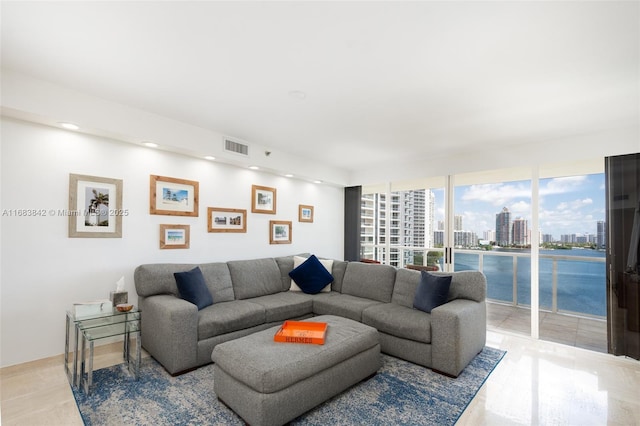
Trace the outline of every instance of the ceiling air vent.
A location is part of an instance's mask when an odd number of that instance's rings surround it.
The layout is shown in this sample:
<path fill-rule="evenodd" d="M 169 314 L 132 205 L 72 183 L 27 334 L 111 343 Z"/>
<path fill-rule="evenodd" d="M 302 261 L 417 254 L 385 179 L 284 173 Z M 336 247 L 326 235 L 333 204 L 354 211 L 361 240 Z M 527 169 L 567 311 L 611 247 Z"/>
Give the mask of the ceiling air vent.
<path fill-rule="evenodd" d="M 245 156 L 249 156 L 249 146 L 229 139 L 224 139 L 224 147 L 225 151 Z"/>

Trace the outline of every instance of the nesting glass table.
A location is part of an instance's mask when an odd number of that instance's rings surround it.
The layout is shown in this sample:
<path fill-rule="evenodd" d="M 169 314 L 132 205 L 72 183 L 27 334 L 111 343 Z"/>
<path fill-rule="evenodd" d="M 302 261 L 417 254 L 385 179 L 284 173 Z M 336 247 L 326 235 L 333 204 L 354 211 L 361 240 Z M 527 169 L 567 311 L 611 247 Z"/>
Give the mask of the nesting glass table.
<path fill-rule="evenodd" d="M 80 388 L 84 387 L 85 393 L 90 394 L 93 381 L 93 366 L 94 344 L 96 340 L 117 336 L 124 336 L 123 349 L 123 357 L 129 370 L 137 380 L 139 376 L 141 357 L 141 345 L 140 324 L 141 312 L 136 309 L 126 312 L 120 312 L 114 308 L 111 312 L 79 317 L 69 310 L 66 315 L 65 361 L 65 370 L 71 385 Z M 135 338 L 135 345 L 131 344 L 131 337 Z M 135 349 L 134 355 L 131 357 L 131 349 Z M 72 349 L 72 359 L 68 358 Z M 71 337 L 74 342 L 69 342 Z"/>

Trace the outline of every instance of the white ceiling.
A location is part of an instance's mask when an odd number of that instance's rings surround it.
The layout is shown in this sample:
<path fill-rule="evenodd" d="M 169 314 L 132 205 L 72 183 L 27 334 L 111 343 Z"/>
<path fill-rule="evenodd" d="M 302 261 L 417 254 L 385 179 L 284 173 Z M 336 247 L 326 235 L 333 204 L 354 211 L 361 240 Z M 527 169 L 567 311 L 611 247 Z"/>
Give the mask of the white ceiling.
<path fill-rule="evenodd" d="M 640 44 L 639 2 L 456 2 L 153 2 L 1 2 L 2 67 L 91 95 L 119 103 L 349 171 L 356 171 L 389 161 L 413 161 L 571 137 L 638 124 Z M 293 90 L 307 94 L 303 100 L 289 94 Z"/>

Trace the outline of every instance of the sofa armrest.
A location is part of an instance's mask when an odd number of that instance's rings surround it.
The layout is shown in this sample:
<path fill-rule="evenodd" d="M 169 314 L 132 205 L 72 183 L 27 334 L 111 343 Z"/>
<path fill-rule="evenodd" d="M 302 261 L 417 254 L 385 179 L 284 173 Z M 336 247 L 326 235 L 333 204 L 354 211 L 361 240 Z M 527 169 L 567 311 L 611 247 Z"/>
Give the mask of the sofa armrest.
<path fill-rule="evenodd" d="M 141 324 L 142 346 L 171 374 L 175 374 L 193 367 L 197 365 L 197 337 L 198 311 L 195 305 L 172 295 L 157 295 L 141 299 L 140 308 L 142 312 Z"/>
<path fill-rule="evenodd" d="M 484 301 L 480 302 L 464 299 L 456 299 L 435 308 L 431 311 L 432 343 L 432 359 L 433 369 L 448 375 L 456 377 L 484 347 L 486 342 L 486 305 Z"/>

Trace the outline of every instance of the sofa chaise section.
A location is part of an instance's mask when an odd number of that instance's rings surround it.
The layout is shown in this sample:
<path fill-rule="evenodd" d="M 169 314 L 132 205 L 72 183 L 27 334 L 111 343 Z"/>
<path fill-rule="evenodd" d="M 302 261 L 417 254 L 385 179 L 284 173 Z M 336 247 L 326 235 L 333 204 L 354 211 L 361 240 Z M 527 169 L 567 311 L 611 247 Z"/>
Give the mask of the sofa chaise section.
<path fill-rule="evenodd" d="M 465 271 L 449 273 L 434 272 L 434 275 L 444 276 L 448 275 L 452 276 L 448 302 L 435 308 L 429 314 L 413 308 L 414 296 L 421 279 L 421 272 L 407 269 L 397 269 L 391 303 L 372 306 L 362 311 L 363 322 L 379 330 L 382 351 L 387 353 L 436 370 L 447 375 L 457 377 L 466 366 L 483 348 L 486 342 L 486 279 L 480 271 Z"/>

